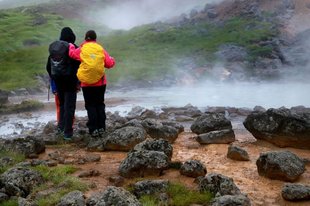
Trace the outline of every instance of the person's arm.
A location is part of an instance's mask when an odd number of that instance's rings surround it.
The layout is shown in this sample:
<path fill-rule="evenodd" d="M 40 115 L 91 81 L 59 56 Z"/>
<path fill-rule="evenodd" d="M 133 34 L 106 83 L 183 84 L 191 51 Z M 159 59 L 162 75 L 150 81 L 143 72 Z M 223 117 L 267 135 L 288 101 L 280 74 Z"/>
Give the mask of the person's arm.
<path fill-rule="evenodd" d="M 104 57 L 105 55 L 104 63 L 104 67 L 110 69 L 108 68 L 112 68 L 115 64 L 115 62 L 114 58 L 109 55 L 108 52 L 107 53 L 104 49 Z"/>
<path fill-rule="evenodd" d="M 76 48 L 74 44 L 69 43 L 69 57 L 76 60 L 81 61 L 80 57 L 80 53 L 81 53 L 80 47 L 78 48 Z"/>

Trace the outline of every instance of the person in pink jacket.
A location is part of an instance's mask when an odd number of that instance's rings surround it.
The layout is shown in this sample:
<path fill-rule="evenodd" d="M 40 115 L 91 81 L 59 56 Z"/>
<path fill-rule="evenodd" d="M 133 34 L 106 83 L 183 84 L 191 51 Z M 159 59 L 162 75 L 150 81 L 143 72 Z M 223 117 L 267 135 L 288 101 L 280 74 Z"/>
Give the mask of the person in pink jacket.
<path fill-rule="evenodd" d="M 98 81 L 90 83 L 86 82 L 83 82 L 84 78 L 79 78 L 81 85 L 84 99 L 85 103 L 85 107 L 87 111 L 88 119 L 87 125 L 89 132 L 92 137 L 102 137 L 106 129 L 106 123 L 105 102 L 105 94 L 107 81 L 106 76 L 104 73 L 104 68 L 112 68 L 115 64 L 114 58 L 109 55 L 96 41 L 97 36 L 95 31 L 90 30 L 85 33 L 85 41 L 81 44 L 79 48 L 75 48 L 73 44 L 69 44 L 69 56 L 74 59 L 81 61 L 77 76 L 79 77 L 79 72 L 82 73 L 86 67 L 91 70 L 96 70 L 90 66 L 87 66 L 88 60 L 85 56 L 85 53 L 89 52 L 91 47 L 95 46 L 98 53 L 98 48 L 102 50 L 102 54 L 98 55 L 102 64 L 100 62 L 103 72 L 102 76 L 100 76 Z M 81 76 L 94 79 L 90 75 L 94 75 L 90 72 L 85 72 Z M 90 54 L 88 58 L 92 58 L 97 55 Z"/>

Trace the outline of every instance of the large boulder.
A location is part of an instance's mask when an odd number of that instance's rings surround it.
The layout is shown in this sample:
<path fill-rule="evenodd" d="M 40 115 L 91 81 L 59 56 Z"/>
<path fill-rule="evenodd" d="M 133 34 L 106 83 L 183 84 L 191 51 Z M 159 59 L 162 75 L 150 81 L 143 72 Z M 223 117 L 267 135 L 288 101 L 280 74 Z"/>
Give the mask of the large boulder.
<path fill-rule="evenodd" d="M 247 152 L 247 151 L 240 147 L 235 145 L 230 145 L 228 148 L 227 157 L 234 160 L 243 161 L 247 161 L 249 160 L 249 156 Z"/>
<path fill-rule="evenodd" d="M 207 172 L 207 170 L 205 166 L 201 161 L 197 160 L 189 160 L 185 162 L 184 162 L 181 167 L 180 170 L 180 174 L 190 177 L 194 177 L 195 178 L 201 176 L 205 176 Z"/>
<path fill-rule="evenodd" d="M 190 128 L 193 133 L 200 134 L 207 133 L 213 131 L 228 129 L 232 129 L 232 125 L 230 121 L 227 119 L 223 113 L 214 113 L 210 112 L 202 115 L 198 118 L 195 121 L 191 126 Z"/>
<path fill-rule="evenodd" d="M 10 196 L 16 196 L 25 197 L 30 194 L 33 188 L 43 183 L 45 181 L 44 180 L 40 173 L 36 171 L 32 170 L 28 168 L 19 167 L 15 167 L 8 170 L 0 176 L 0 185 L 3 185 L 6 194 Z"/>
<path fill-rule="evenodd" d="M 141 204 L 135 196 L 128 191 L 120 187 L 110 186 L 105 190 L 106 191 L 94 195 L 89 198 L 86 205 L 91 206 L 106 206 L 111 205 L 132 206 L 141 206 Z"/>
<path fill-rule="evenodd" d="M 221 196 L 216 198 L 212 201 L 211 206 L 251 206 L 251 202 L 249 198 L 245 195 L 244 194 L 240 194 L 238 195 L 227 195 Z"/>
<path fill-rule="evenodd" d="M 149 136 L 155 139 L 164 139 L 172 143 L 177 139 L 179 132 L 179 128 L 176 128 L 167 124 L 168 123 L 164 124 L 158 120 L 149 118 L 146 119 L 142 121 L 142 125 L 146 131 Z"/>
<path fill-rule="evenodd" d="M 163 171 L 164 170 L 168 168 L 170 163 L 170 158 L 163 152 L 157 151 L 141 150 L 137 150 L 139 151 L 134 151 L 129 153 L 125 160 L 122 161 L 119 167 L 119 172 L 121 176 L 126 177 L 142 177 L 146 175 L 160 175 Z"/>
<path fill-rule="evenodd" d="M 153 195 L 159 193 L 166 192 L 168 188 L 169 184 L 169 181 L 167 180 L 145 180 L 137 182 L 133 185 L 133 193 L 138 197 L 140 197 L 144 195 Z"/>
<path fill-rule="evenodd" d="M 310 113 L 297 113 L 285 108 L 281 108 L 279 109 L 269 109 L 265 112 L 254 112 L 247 116 L 247 117 L 243 123 L 246 129 L 251 132 L 254 137 L 258 139 L 262 139 L 281 147 L 292 147 L 299 148 L 310 149 Z"/>
<path fill-rule="evenodd" d="M 199 142 L 201 144 L 227 144 L 231 143 L 235 141 L 235 135 L 233 130 L 231 129 L 225 129 L 221 130 L 211 131 L 206 133 L 200 134 L 195 137 L 195 140 Z"/>
<path fill-rule="evenodd" d="M 58 206 L 85 206 L 86 202 L 84 196 L 84 194 L 80 191 L 73 191 L 69 193 L 62 197 L 60 201 L 57 205 Z"/>
<path fill-rule="evenodd" d="M 164 152 L 170 160 L 172 157 L 173 152 L 173 148 L 172 146 L 167 140 L 161 139 L 146 139 L 146 140 L 136 145 L 133 150 L 137 151 L 142 150 L 155 151 Z"/>
<path fill-rule="evenodd" d="M 233 180 L 233 179 L 223 175 L 215 173 L 211 173 L 206 176 L 198 179 L 199 183 L 199 190 L 202 191 L 209 191 L 215 195 L 217 196 L 232 195 L 237 195 L 241 194 L 240 190 L 235 184 Z"/>
<path fill-rule="evenodd" d="M 104 142 L 104 147 L 103 145 L 104 150 L 127 151 L 128 151 L 132 149 L 135 145 L 145 140 L 146 138 L 146 133 L 144 129 L 140 127 L 126 126 L 128 127 L 123 127 L 114 131 L 107 136 Z"/>
<path fill-rule="evenodd" d="M 305 168 L 305 164 L 303 160 L 296 155 L 289 151 L 275 151 L 271 152 L 261 153 L 259 158 L 257 159 L 256 163 L 259 175 L 267 177 L 271 179 L 275 179 L 284 181 L 288 181 L 292 182 L 298 179 L 300 175 L 304 174 Z"/>
<path fill-rule="evenodd" d="M 0 139 L 0 149 L 3 150 L 8 150 L 13 151 L 18 153 L 23 154 L 27 157 L 33 154 L 39 154 L 45 151 L 45 144 L 43 140 L 30 136 L 25 137 L 27 138 L 19 138 L 10 140 L 6 140 Z"/>
<path fill-rule="evenodd" d="M 299 201 L 310 200 L 310 185 L 297 184 L 289 183 L 285 183 L 282 189 L 282 196 L 285 200 L 292 201 Z"/>

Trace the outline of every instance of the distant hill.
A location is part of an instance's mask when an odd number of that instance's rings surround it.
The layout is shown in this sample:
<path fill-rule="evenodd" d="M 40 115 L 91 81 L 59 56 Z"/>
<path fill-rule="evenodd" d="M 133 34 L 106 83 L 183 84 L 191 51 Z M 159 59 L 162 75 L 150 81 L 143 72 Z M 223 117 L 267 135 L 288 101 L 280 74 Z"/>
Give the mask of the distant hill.
<path fill-rule="evenodd" d="M 10 90 L 22 87 L 31 88 L 37 87 L 41 79 L 46 76 L 45 65 L 47 55 L 47 46 L 53 40 L 58 38 L 60 29 L 65 26 L 71 26 L 79 38 L 76 43 L 81 42 L 86 30 L 95 29 L 100 36 L 98 40 L 117 61 L 116 68 L 107 72 L 110 85 L 116 86 L 141 85 L 160 85 L 183 84 L 202 81 L 252 81 L 279 80 L 289 76 L 302 80 L 309 76 L 309 64 L 304 52 L 307 46 L 303 42 L 308 39 L 307 30 L 307 22 L 297 28 L 297 20 L 302 17 L 308 17 L 310 0 L 305 1 L 293 0 L 289 1 L 279 0 L 271 1 L 263 0 L 233 1 L 227 0 L 217 4 L 207 4 L 202 8 L 193 9 L 188 13 L 184 13 L 166 20 L 135 27 L 129 30 L 112 30 L 103 25 L 93 14 L 97 14 L 98 8 L 104 8 L 116 3 L 111 0 L 100 1 L 96 0 L 86 1 L 71 0 L 67 1 L 55 1 L 34 6 L 20 7 L 12 9 L 0 10 L 0 58 L 1 64 L 0 89 Z M 130 2 L 139 0 L 126 0 Z"/>

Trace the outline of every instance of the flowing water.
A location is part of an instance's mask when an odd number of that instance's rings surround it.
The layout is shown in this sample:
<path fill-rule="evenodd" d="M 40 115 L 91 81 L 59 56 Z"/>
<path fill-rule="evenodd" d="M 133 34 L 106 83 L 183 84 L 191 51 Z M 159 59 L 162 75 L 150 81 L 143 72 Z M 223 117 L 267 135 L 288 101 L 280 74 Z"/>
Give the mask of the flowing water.
<path fill-rule="evenodd" d="M 162 107 L 167 107 L 171 106 L 180 107 L 190 104 L 203 110 L 210 106 L 225 106 L 241 108 L 252 108 L 258 105 L 267 108 L 278 108 L 283 106 L 289 108 L 302 105 L 306 107 L 310 107 L 310 97 L 309 92 L 310 88 L 310 84 L 298 83 L 272 83 L 268 84 L 250 83 L 227 84 L 221 83 L 205 83 L 205 84 L 185 86 L 150 88 L 143 88 L 128 90 L 108 90 L 106 97 L 107 111 L 114 112 L 118 111 L 121 115 L 125 116 L 134 106 L 139 106 L 157 111 Z M 14 136 L 32 128 L 38 127 L 47 123 L 47 122 L 55 120 L 55 115 L 53 99 L 50 99 L 50 108 L 43 111 L 10 115 L 0 116 L 0 137 Z M 87 115 L 83 105 L 83 98 L 81 92 L 78 95 L 78 103 L 76 115 L 82 117 Z M 47 96 L 26 97 L 29 98 L 35 98 L 47 104 Z"/>

